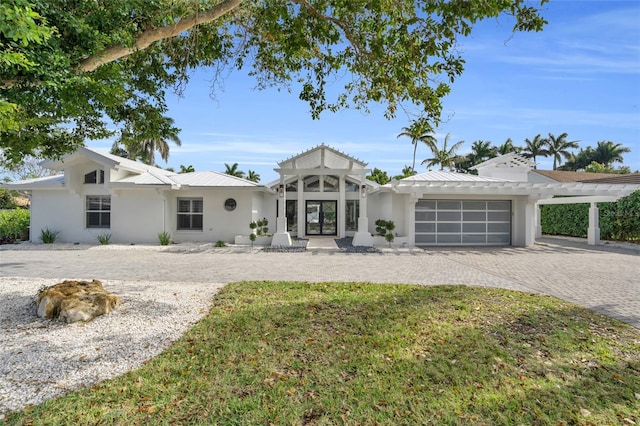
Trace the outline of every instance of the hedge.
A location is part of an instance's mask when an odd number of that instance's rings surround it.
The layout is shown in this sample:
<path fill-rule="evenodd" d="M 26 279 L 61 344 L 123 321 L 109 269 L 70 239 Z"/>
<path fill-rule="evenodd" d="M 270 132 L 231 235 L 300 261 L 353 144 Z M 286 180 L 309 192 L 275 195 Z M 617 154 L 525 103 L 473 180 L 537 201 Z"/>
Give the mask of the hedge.
<path fill-rule="evenodd" d="M 29 210 L 17 208 L 19 209 L 5 210 L 0 211 L 0 244 L 5 243 L 11 243 L 22 238 L 23 234 L 30 225 L 30 214 Z"/>
<path fill-rule="evenodd" d="M 601 239 L 607 240 L 640 242 L 640 190 L 614 203 L 602 203 L 598 204 L 600 219 L 599 223 Z M 543 234 L 587 237 L 589 204 L 568 204 L 564 205 L 541 205 L 541 225 Z"/>

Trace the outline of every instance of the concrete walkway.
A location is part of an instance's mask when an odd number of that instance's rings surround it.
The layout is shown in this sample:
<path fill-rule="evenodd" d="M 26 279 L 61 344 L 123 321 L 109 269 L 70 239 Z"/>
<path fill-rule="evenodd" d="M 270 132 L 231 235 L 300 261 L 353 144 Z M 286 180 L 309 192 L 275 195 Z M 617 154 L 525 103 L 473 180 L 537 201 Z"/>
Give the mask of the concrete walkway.
<path fill-rule="evenodd" d="M 425 285 L 460 284 L 495 287 L 547 294 L 594 310 L 640 328 L 640 251 L 609 246 L 591 247 L 580 241 L 546 238 L 531 248 L 442 248 L 426 250 L 418 249 L 382 249 L 381 253 L 344 253 L 334 249 L 308 247 L 305 253 L 266 253 L 257 248 L 235 246 L 213 249 L 211 244 L 204 245 L 152 246 L 29 246 L 29 250 L 0 245 L 0 277 L 32 277 L 148 281 L 223 283 L 243 280 L 362 281 L 385 283 L 408 283 Z"/>

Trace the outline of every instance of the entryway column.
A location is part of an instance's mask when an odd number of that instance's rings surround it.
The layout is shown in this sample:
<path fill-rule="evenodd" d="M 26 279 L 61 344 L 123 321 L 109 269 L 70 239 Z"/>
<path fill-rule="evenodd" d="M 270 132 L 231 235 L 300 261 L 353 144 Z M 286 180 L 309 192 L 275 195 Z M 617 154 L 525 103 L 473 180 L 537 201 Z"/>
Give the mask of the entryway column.
<path fill-rule="evenodd" d="M 537 239 L 542 237 L 541 216 L 541 206 L 538 204 L 536 204 L 535 213 L 535 227 L 536 225 L 535 233 L 535 238 Z"/>
<path fill-rule="evenodd" d="M 272 238 L 272 246 L 291 246 L 292 242 L 289 234 L 287 231 L 286 204 L 286 184 L 283 176 L 281 174 L 280 182 L 277 195 L 279 200 L 276 232 Z"/>
<path fill-rule="evenodd" d="M 589 223 L 587 241 L 588 239 L 588 245 L 599 245 L 600 243 L 599 213 L 599 210 L 596 203 L 592 201 L 589 211 Z"/>
<path fill-rule="evenodd" d="M 352 244 L 355 246 L 364 246 L 373 247 L 373 237 L 368 231 L 367 202 L 367 190 L 366 186 L 362 181 L 362 176 L 361 178 L 359 192 L 359 207 L 358 230 L 354 235 Z"/>
<path fill-rule="evenodd" d="M 405 206 L 405 234 L 408 238 L 407 244 L 410 246 L 415 246 L 415 207 L 418 201 L 418 196 L 412 192 L 407 199 Z"/>

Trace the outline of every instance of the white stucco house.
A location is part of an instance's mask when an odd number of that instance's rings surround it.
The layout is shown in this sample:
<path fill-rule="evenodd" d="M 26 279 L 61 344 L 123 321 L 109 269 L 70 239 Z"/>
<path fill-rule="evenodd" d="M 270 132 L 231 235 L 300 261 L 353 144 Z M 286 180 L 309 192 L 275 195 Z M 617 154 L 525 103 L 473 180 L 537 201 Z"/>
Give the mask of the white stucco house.
<path fill-rule="evenodd" d="M 262 185 L 214 171 L 179 174 L 83 147 L 61 159 L 42 162 L 43 167 L 62 172 L 54 176 L 3 184 L 5 188 L 24 191 L 31 197 L 31 240 L 37 242 L 41 229 L 59 231 L 59 241 L 95 243 L 101 233 L 111 233 L 111 241 L 118 243 L 158 243 L 158 233 L 169 232 L 173 241 L 230 242 L 246 241 L 251 221 L 268 218 L 272 245 L 291 245 L 291 237 L 302 238 L 316 236 L 352 237 L 355 245 L 375 245 L 375 220 L 380 219 L 395 221 L 396 243 L 409 246 L 473 246 L 496 245 L 531 246 L 540 232 L 538 205 L 555 202 L 554 195 L 571 196 L 571 200 L 592 203 L 590 243 L 598 243 L 597 203 L 614 201 L 639 189 L 639 184 L 561 182 L 545 179 L 533 170 L 533 164 L 522 156 L 510 154 L 495 158 L 476 166 L 478 175 L 431 171 L 383 185 L 365 179 L 370 170 L 364 162 L 323 144 L 284 160 L 274 169 L 281 175 L 276 181 Z"/>

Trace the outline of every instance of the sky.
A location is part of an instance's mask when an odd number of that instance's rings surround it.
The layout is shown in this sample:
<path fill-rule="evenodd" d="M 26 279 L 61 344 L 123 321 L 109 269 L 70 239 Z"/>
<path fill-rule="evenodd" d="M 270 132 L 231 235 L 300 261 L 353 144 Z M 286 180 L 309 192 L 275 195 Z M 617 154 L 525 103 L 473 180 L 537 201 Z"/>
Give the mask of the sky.
<path fill-rule="evenodd" d="M 465 72 L 452 84 L 452 91 L 443 101 L 443 122 L 435 131 L 440 145 L 446 134 L 450 133 L 450 142 L 465 141 L 458 154 L 467 154 L 475 140 L 489 141 L 498 146 L 510 137 L 516 145 L 524 145 L 524 139 L 568 132 L 568 140 L 578 140 L 581 147 L 596 146 L 598 141 L 613 141 L 631 149 L 623 158 L 632 171 L 640 170 L 640 0 L 552 0 L 543 6 L 543 15 L 548 22 L 543 32 L 511 33 L 512 22 L 505 17 L 485 21 L 476 26 L 471 36 L 460 40 L 459 49 L 466 62 Z M 401 112 L 393 121 L 383 118 L 384 105 L 372 104 L 369 114 L 354 110 L 323 113 L 319 120 L 312 120 L 307 103 L 299 100 L 296 91 L 257 90 L 255 80 L 245 71 L 232 71 L 211 98 L 211 71 L 197 69 L 182 96 L 168 96 L 169 114 L 180 129 L 181 147 L 171 146 L 169 162 L 165 164 L 157 155 L 159 167 L 191 165 L 198 171 L 210 170 L 225 171 L 225 164 L 238 163 L 241 171 L 253 170 L 260 174 L 262 184 L 277 179 L 276 167 L 278 162 L 323 143 L 357 158 L 394 176 L 412 162 L 413 147 L 409 138 L 396 137 L 412 120 Z M 431 155 L 425 145 L 418 147 L 416 172 L 427 171 L 419 162 Z M 538 158 L 539 169 L 552 169 L 552 159 Z M 108 149 L 111 142 L 99 141 L 87 143 L 91 148 Z"/>

